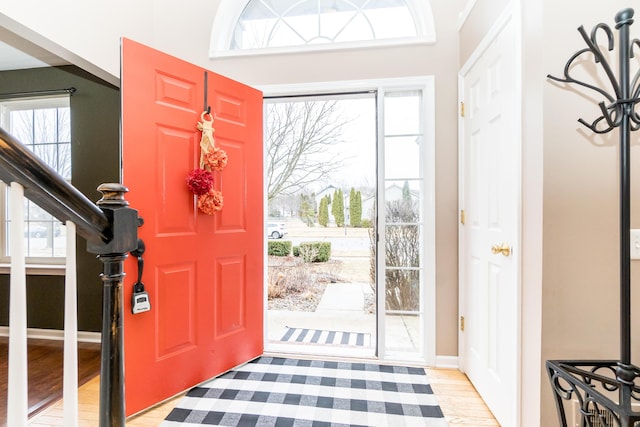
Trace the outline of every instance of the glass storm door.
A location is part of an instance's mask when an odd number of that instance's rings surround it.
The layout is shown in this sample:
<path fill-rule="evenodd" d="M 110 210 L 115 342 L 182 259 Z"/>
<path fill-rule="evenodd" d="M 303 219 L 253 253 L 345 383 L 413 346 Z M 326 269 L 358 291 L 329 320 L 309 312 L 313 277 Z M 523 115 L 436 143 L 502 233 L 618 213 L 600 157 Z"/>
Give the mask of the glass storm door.
<path fill-rule="evenodd" d="M 411 361 L 435 365 L 435 174 L 433 77 L 417 78 L 351 82 L 348 86 L 352 100 L 371 100 L 371 120 L 366 126 L 360 125 L 359 137 L 371 131 L 369 139 L 377 152 L 370 159 L 375 163 L 373 196 L 369 199 L 363 196 L 362 215 L 370 218 L 371 239 L 366 244 L 372 246 L 373 307 L 368 313 L 375 313 L 372 328 L 372 355 L 382 360 Z M 262 88 L 270 102 L 321 102 L 348 91 L 340 82 L 333 84 Z M 344 179 L 337 179 L 307 191 L 318 204 L 318 213 L 309 217 L 315 221 L 320 219 L 320 205 L 328 185 L 331 203 L 335 203 L 335 188 Z M 352 179 L 362 168 L 356 166 L 368 156 L 363 146 L 355 154 L 348 149 L 349 144 L 338 144 L 342 157 L 352 162 L 348 173 Z M 267 325 L 267 348 L 276 351 L 274 340 L 280 339 L 283 321 L 275 322 L 269 313 Z M 288 216 L 296 217 L 295 209 L 285 209 L 270 200 L 267 213 L 281 217 L 280 222 L 294 223 Z M 304 341 L 308 335 L 313 343 L 313 334 L 307 332 L 296 349 L 289 347 L 287 351 L 306 353 L 317 351 Z M 330 354 L 342 356 L 363 356 L 352 351 L 336 349 Z M 309 316 L 308 330 L 320 327 L 319 316 Z M 344 117 L 356 114 L 364 117 L 366 109 L 361 105 L 353 111 L 345 111 Z M 295 231 L 290 229 L 285 238 L 292 241 L 294 246 L 299 244 Z M 351 326 L 345 318 L 336 324 L 347 330 Z M 315 224 L 310 230 L 321 235 L 322 225 Z M 266 112 L 266 129 L 269 133 L 269 112 Z M 341 299 L 346 302 L 348 298 L 345 293 Z M 269 182 L 272 177 L 269 173 L 265 180 Z M 365 200 L 371 200 L 371 206 L 366 205 Z"/>
<path fill-rule="evenodd" d="M 435 353 L 434 328 L 435 321 L 434 260 L 432 249 L 434 245 L 433 220 L 433 153 L 432 128 L 425 125 L 429 118 L 426 88 L 417 87 L 412 89 L 380 90 L 378 100 L 379 115 L 378 234 L 378 349 L 380 358 L 388 360 L 414 360 L 432 364 Z"/>

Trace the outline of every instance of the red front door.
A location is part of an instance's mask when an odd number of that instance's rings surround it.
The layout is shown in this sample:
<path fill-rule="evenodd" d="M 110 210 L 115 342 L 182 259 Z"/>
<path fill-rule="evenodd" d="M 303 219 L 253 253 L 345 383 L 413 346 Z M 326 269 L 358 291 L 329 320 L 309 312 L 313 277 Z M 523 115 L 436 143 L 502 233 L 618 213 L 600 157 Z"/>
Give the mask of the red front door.
<path fill-rule="evenodd" d="M 125 386 L 127 416 L 135 413 L 262 354 L 263 348 L 263 223 L 262 94 L 257 90 L 124 38 L 122 46 L 122 153 L 123 183 L 130 189 L 126 199 L 145 221 L 138 233 L 145 243 L 143 281 L 151 303 L 151 311 L 131 314 L 132 287 L 137 277 L 137 261 L 131 255 L 126 262 L 124 292 Z M 222 211 L 210 216 L 197 210 L 195 197 L 188 189 L 185 179 L 189 172 L 199 166 L 201 132 L 195 127 L 207 105 L 211 106 L 215 144 L 228 153 L 228 165 L 223 171 L 214 173 L 214 188 L 222 192 L 224 199 Z"/>

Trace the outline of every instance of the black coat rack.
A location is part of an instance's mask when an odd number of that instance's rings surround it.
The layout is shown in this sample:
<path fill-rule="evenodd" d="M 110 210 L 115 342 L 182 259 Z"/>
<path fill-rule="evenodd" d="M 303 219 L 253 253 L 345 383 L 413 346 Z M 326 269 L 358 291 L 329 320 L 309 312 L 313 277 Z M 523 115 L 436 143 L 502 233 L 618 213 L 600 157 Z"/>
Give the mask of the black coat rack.
<path fill-rule="evenodd" d="M 603 134 L 619 128 L 620 185 L 620 360 L 595 360 L 547 361 L 546 366 L 554 393 L 561 427 L 567 427 L 567 414 L 578 413 L 580 419 L 575 421 L 582 427 L 633 427 L 640 421 L 640 387 L 635 384 L 640 374 L 640 369 L 631 363 L 631 325 L 630 243 L 630 133 L 640 129 L 640 115 L 635 109 L 640 100 L 640 70 L 631 76 L 630 63 L 636 49 L 640 52 L 640 39 L 630 40 L 630 27 L 633 23 L 634 9 L 624 9 L 615 15 L 615 28 L 618 32 L 618 78 L 598 45 L 597 34 L 605 34 L 608 51 L 614 51 L 614 33 L 608 25 L 601 23 L 595 26 L 589 35 L 582 26 L 577 29 L 587 45 L 569 58 L 564 69 L 564 78 L 547 76 L 555 81 L 582 86 L 603 96 L 606 100 L 599 103 L 600 114 L 591 124 L 579 118 L 579 122 L 595 133 Z M 577 61 L 591 59 L 604 71 L 611 85 L 612 94 L 601 88 L 572 77 L 571 72 Z"/>

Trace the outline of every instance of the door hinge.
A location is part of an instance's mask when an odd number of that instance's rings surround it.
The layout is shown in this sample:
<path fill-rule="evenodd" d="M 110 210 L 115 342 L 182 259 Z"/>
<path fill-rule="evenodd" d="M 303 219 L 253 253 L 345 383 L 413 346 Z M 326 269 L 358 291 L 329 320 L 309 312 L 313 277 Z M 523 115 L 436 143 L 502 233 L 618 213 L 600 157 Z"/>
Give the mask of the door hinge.
<path fill-rule="evenodd" d="M 465 105 L 463 101 L 461 101 L 460 104 L 460 116 L 463 117 L 465 116 Z"/>
<path fill-rule="evenodd" d="M 464 316 L 460 316 L 460 331 L 464 331 L 465 327 L 465 320 Z"/>
<path fill-rule="evenodd" d="M 466 219 L 466 215 L 464 210 L 460 210 L 460 223 L 463 225 L 465 225 Z"/>

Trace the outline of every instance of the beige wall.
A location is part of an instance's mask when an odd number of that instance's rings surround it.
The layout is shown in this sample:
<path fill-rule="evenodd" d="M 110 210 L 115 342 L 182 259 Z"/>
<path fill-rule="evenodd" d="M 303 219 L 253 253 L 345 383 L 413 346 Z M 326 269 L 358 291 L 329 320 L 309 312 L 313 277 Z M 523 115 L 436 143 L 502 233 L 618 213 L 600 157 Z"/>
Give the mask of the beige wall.
<path fill-rule="evenodd" d="M 575 121 L 581 117 L 590 122 L 599 115 L 596 103 L 602 100 L 594 94 L 580 89 L 584 96 L 548 83 L 544 85 L 544 225 L 542 354 L 543 360 L 558 358 L 619 358 L 619 286 L 618 131 L 603 136 L 595 135 Z M 545 42 L 543 61 L 547 72 L 557 75 L 561 73 L 568 57 L 585 45 L 576 28 L 582 23 L 589 33 L 593 26 L 602 21 L 614 27 L 614 17 L 617 11 L 630 5 L 628 1 L 591 2 L 587 9 L 579 0 L 555 2 L 545 1 L 543 38 Z M 548 387 L 543 387 L 543 421 L 552 422 L 551 394 Z M 640 168 L 640 160 L 636 133 L 632 153 L 632 176 L 636 176 Z M 632 227 L 640 227 L 640 219 L 636 214 L 632 216 Z M 632 196 L 635 206 L 640 195 L 636 184 Z M 631 34 L 640 34 L 637 23 Z M 594 73 L 584 74 L 586 78 L 593 79 Z M 632 348 L 639 350 L 637 338 Z M 613 67 L 618 69 L 614 58 Z"/>
<path fill-rule="evenodd" d="M 484 36 L 490 29 L 500 14 L 510 2 L 510 0 L 477 0 L 477 1 L 460 30 L 460 64 L 464 64 L 469 58 L 477 46 Z"/>
<path fill-rule="evenodd" d="M 101 4 L 94 2 L 75 2 L 72 8 L 69 1 L 59 0 L 42 3 L 35 0 L 0 3 L 0 25 L 10 26 L 12 30 L 30 39 L 37 40 L 59 55 L 111 81 L 117 80 L 119 73 L 119 37 L 124 36 L 251 85 L 260 85 L 435 75 L 436 111 L 436 216 L 437 356 L 457 356 L 457 349 L 457 109 L 458 36 L 456 27 L 461 1 L 431 1 L 437 29 L 437 44 L 428 45 L 291 55 L 274 55 L 249 58 L 208 59 L 211 26 L 220 0 L 208 1 L 184 0 L 178 4 L 169 0 L 145 0 L 133 2 L 122 0 Z"/>
<path fill-rule="evenodd" d="M 119 76 L 119 55 L 120 37 L 125 36 L 146 43 L 152 41 L 153 30 L 154 2 L 150 0 L 141 0 L 133 2 L 118 0 L 107 2 L 87 1 L 77 2 L 66 0 L 43 2 L 36 0 L 25 0 L 20 2 L 1 2 L 0 7 L 0 26 L 9 30 L 113 84 L 118 84 Z"/>

